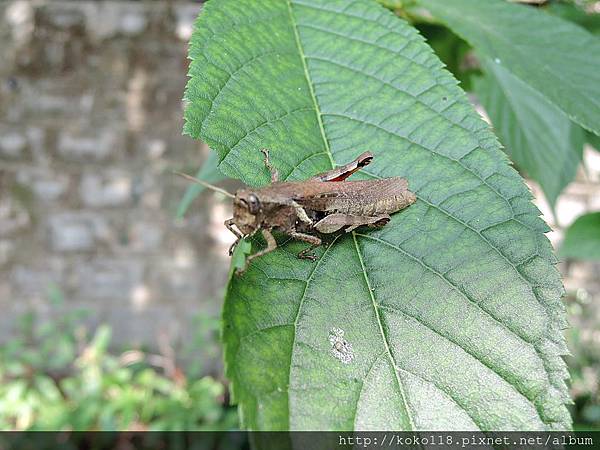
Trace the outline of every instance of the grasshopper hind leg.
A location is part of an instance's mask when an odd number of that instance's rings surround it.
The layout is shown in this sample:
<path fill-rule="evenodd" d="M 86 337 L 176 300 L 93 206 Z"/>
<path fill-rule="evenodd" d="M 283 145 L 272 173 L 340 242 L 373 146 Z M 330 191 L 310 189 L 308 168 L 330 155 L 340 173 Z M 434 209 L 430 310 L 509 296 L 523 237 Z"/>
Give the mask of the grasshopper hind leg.
<path fill-rule="evenodd" d="M 344 180 L 356 172 L 370 164 L 373 159 L 373 154 L 370 152 L 364 152 L 353 161 L 344 165 L 319 174 L 311 178 L 310 180 L 314 181 L 335 182 Z"/>
<path fill-rule="evenodd" d="M 289 236 L 296 239 L 312 244 L 297 254 L 299 259 L 308 259 L 313 261 L 317 259 L 317 256 L 309 252 L 318 246 L 322 245 L 322 240 L 315 236 L 297 232 L 293 232 L 289 233 Z"/>
<path fill-rule="evenodd" d="M 361 226 L 375 227 L 379 228 L 387 224 L 391 220 L 390 216 L 386 214 L 378 216 L 362 216 L 337 213 L 326 216 L 315 224 L 314 228 L 321 233 L 328 234 L 334 233 L 340 230 L 344 229 L 345 232 L 350 232 Z"/>

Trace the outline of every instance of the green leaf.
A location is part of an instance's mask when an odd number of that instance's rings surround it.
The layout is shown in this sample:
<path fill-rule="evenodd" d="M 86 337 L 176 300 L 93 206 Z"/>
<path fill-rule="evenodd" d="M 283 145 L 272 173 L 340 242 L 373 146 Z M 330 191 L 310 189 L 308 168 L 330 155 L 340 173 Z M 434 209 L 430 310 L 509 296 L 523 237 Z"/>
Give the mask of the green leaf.
<path fill-rule="evenodd" d="M 317 249 L 318 261 L 299 260 L 295 255 L 307 245 L 279 235 L 280 249 L 253 261 L 244 276 L 231 278 L 222 317 L 226 370 L 244 427 L 251 429 L 405 429 L 562 429 L 570 427 L 565 365 L 560 355 L 567 352 L 560 329 L 566 325 L 561 297 L 563 291 L 544 224 L 521 177 L 510 166 L 495 137 L 473 109 L 465 95 L 413 27 L 370 0 L 214 0 L 207 3 L 197 23 L 189 51 L 192 60 L 187 91 L 186 132 L 207 142 L 221 157 L 220 171 L 257 187 L 270 182 L 259 148 L 267 147 L 284 180 L 302 179 L 349 161 L 368 148 L 376 157 L 361 177 L 406 176 L 419 201 L 398 214 L 381 230 L 363 230 L 328 239 L 328 246 Z M 262 243 L 253 240 L 254 252 Z M 343 351 L 333 351 L 337 342 Z"/>
<path fill-rule="evenodd" d="M 554 207 L 557 198 L 566 185 L 574 179 L 578 166 L 581 161 L 585 134 L 581 127 L 575 124 L 559 109 L 549 102 L 535 90 L 512 75 L 504 67 L 489 60 L 483 59 L 486 76 L 477 80 L 475 84 L 475 90 L 509 155 L 519 168 L 525 171 L 529 176 L 540 184 L 551 206 Z"/>
<path fill-rule="evenodd" d="M 585 260 L 600 260 L 600 212 L 595 212 L 581 216 L 567 229 L 563 243 L 560 249 L 560 256 L 566 258 L 571 258 Z"/>
<path fill-rule="evenodd" d="M 530 7 L 501 0 L 418 0 L 422 5 L 427 7 L 434 15 L 471 44 L 481 54 L 497 62 L 560 108 L 575 122 L 600 135 L 600 40 L 579 26 L 549 14 L 543 13 Z"/>
<path fill-rule="evenodd" d="M 552 2 L 542 9 L 544 11 L 561 18 L 575 23 L 589 31 L 591 33 L 596 35 L 600 34 L 600 14 L 596 13 L 587 13 L 584 8 L 576 4 L 560 3 Z"/>
<path fill-rule="evenodd" d="M 206 182 L 213 183 L 224 180 L 226 178 L 218 171 L 218 156 L 216 153 L 210 152 L 202 166 L 198 171 L 195 177 Z M 199 184 L 190 184 L 177 207 L 176 216 L 178 219 L 183 218 L 190 206 L 205 188 L 205 187 Z"/>

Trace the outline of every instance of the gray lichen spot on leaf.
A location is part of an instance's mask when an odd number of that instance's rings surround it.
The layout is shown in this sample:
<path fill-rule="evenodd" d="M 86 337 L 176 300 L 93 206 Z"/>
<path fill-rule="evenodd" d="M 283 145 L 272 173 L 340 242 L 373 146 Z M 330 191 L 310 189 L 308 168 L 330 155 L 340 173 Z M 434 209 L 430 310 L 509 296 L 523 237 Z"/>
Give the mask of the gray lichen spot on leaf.
<path fill-rule="evenodd" d="M 335 327 L 330 330 L 329 335 L 329 341 L 331 345 L 331 353 L 335 358 L 339 359 L 342 363 L 347 364 L 351 363 L 354 358 L 354 352 L 352 346 L 344 337 L 345 332 L 339 328 Z"/>

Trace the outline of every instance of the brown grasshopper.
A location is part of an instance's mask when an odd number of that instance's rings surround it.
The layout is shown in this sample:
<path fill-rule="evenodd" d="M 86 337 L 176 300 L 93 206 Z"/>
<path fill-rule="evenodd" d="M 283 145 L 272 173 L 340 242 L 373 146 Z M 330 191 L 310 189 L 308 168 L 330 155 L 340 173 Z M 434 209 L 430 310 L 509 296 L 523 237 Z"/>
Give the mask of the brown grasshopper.
<path fill-rule="evenodd" d="M 263 149 L 264 161 L 271 175 L 271 184 L 265 187 L 256 189 L 240 189 L 234 195 L 188 175 L 179 173 L 184 177 L 233 198 L 233 218 L 226 220 L 224 224 L 237 238 L 228 251 L 231 256 L 240 240 L 253 235 L 260 230 L 267 244 L 266 248 L 249 256 L 243 268 L 238 270 L 238 274 L 244 271 L 251 260 L 277 249 L 277 243 L 271 232 L 275 230 L 312 245 L 299 253 L 297 257 L 315 260 L 316 256 L 308 252 L 322 244 L 322 239 L 315 234 L 330 234 L 342 230 L 349 232 L 360 226 L 381 227 L 390 222 L 390 215 L 411 205 L 416 199 L 415 194 L 409 191 L 407 180 L 399 177 L 385 178 L 375 180 L 345 181 L 349 176 L 369 164 L 374 156 L 369 152 L 365 152 L 348 164 L 317 175 L 305 181 L 280 182 L 278 172 L 270 162 L 268 150 Z"/>

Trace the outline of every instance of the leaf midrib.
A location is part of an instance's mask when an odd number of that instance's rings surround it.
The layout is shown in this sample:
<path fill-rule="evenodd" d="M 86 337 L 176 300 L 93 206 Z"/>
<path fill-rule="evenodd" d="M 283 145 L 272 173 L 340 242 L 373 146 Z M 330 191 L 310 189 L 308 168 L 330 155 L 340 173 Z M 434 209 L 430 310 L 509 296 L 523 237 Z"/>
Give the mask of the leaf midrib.
<path fill-rule="evenodd" d="M 299 53 L 303 68 L 304 73 L 316 114 L 321 136 L 324 143 L 327 155 L 330 161 L 331 167 L 332 169 L 336 167 L 328 141 L 326 137 L 320 109 L 317 101 L 306 61 L 306 57 L 302 46 L 298 30 L 298 26 L 295 20 L 292 9 L 291 0 L 286 0 L 286 2 L 297 48 Z"/>
<path fill-rule="evenodd" d="M 393 244 L 385 240 L 364 234 L 360 233 L 355 234 L 365 239 L 380 243 L 396 251 L 419 264 L 426 270 L 434 274 L 444 281 L 450 288 L 456 292 L 468 302 L 476 307 L 492 320 L 511 334 L 517 337 L 525 345 L 531 347 L 538 356 L 543 365 L 543 360 L 540 356 L 538 351 L 534 343 L 527 340 L 518 333 L 502 322 L 478 303 L 465 292 L 452 282 L 444 275 L 423 261 L 399 246 Z M 507 377 L 491 365 L 478 357 L 469 349 L 465 347 L 451 337 L 428 324 L 418 317 L 414 316 L 399 308 L 395 309 L 390 306 L 380 306 L 381 309 L 393 311 L 399 313 L 416 321 L 427 328 L 431 331 L 459 348 L 478 362 L 497 375 L 507 383 L 518 394 L 534 405 L 541 421 L 544 423 L 541 412 L 536 402 L 536 398 L 531 398 Z M 447 395 L 451 395 L 434 383 L 436 387 Z M 462 409 L 471 417 L 474 422 L 478 421 L 470 415 L 469 411 Z"/>
<path fill-rule="evenodd" d="M 379 311 L 373 292 L 360 249 L 356 238 L 356 234 L 353 230 L 352 235 L 353 241 L 361 267 L 361 269 L 364 279 L 372 304 L 381 336 L 384 344 L 385 350 L 392 364 L 392 369 L 396 381 L 399 387 L 399 391 L 406 416 L 408 418 L 410 429 L 404 431 L 411 431 L 416 429 L 412 416 L 410 413 L 407 402 L 402 383 L 398 375 L 398 368 L 391 352 L 390 346 L 384 329 Z"/>
<path fill-rule="evenodd" d="M 318 104 L 309 72 L 306 60 L 306 56 L 302 46 L 298 30 L 298 25 L 293 14 L 291 0 L 286 0 L 286 4 L 288 9 L 291 25 L 293 30 L 296 44 L 302 63 L 305 77 L 315 110 L 322 140 L 332 169 L 336 167 L 329 143 L 325 133 L 324 126 L 322 119 L 322 114 Z M 405 431 L 410 431 L 416 429 L 406 401 L 406 396 L 404 389 L 397 372 L 397 366 L 389 347 L 388 342 L 374 297 L 370 287 L 368 277 L 366 273 L 359 247 L 357 242 L 355 233 L 352 231 L 353 242 L 361 265 L 361 269 L 371 298 L 381 336 L 388 356 L 390 360 L 403 404 L 404 411 L 409 421 L 411 429 Z M 294 332 L 291 357 L 293 357 L 293 350 L 295 346 L 297 333 L 297 322 L 300 315 L 309 283 L 319 264 L 325 255 L 324 253 L 316 264 L 306 284 L 305 290 L 300 303 L 294 325 Z M 291 416 L 290 404 L 288 401 L 288 422 Z M 326 251 L 333 247 L 334 241 Z M 291 361 L 289 376 L 291 377 Z M 292 384 L 289 379 L 288 385 Z M 357 402 L 361 400 L 358 397 Z"/>

